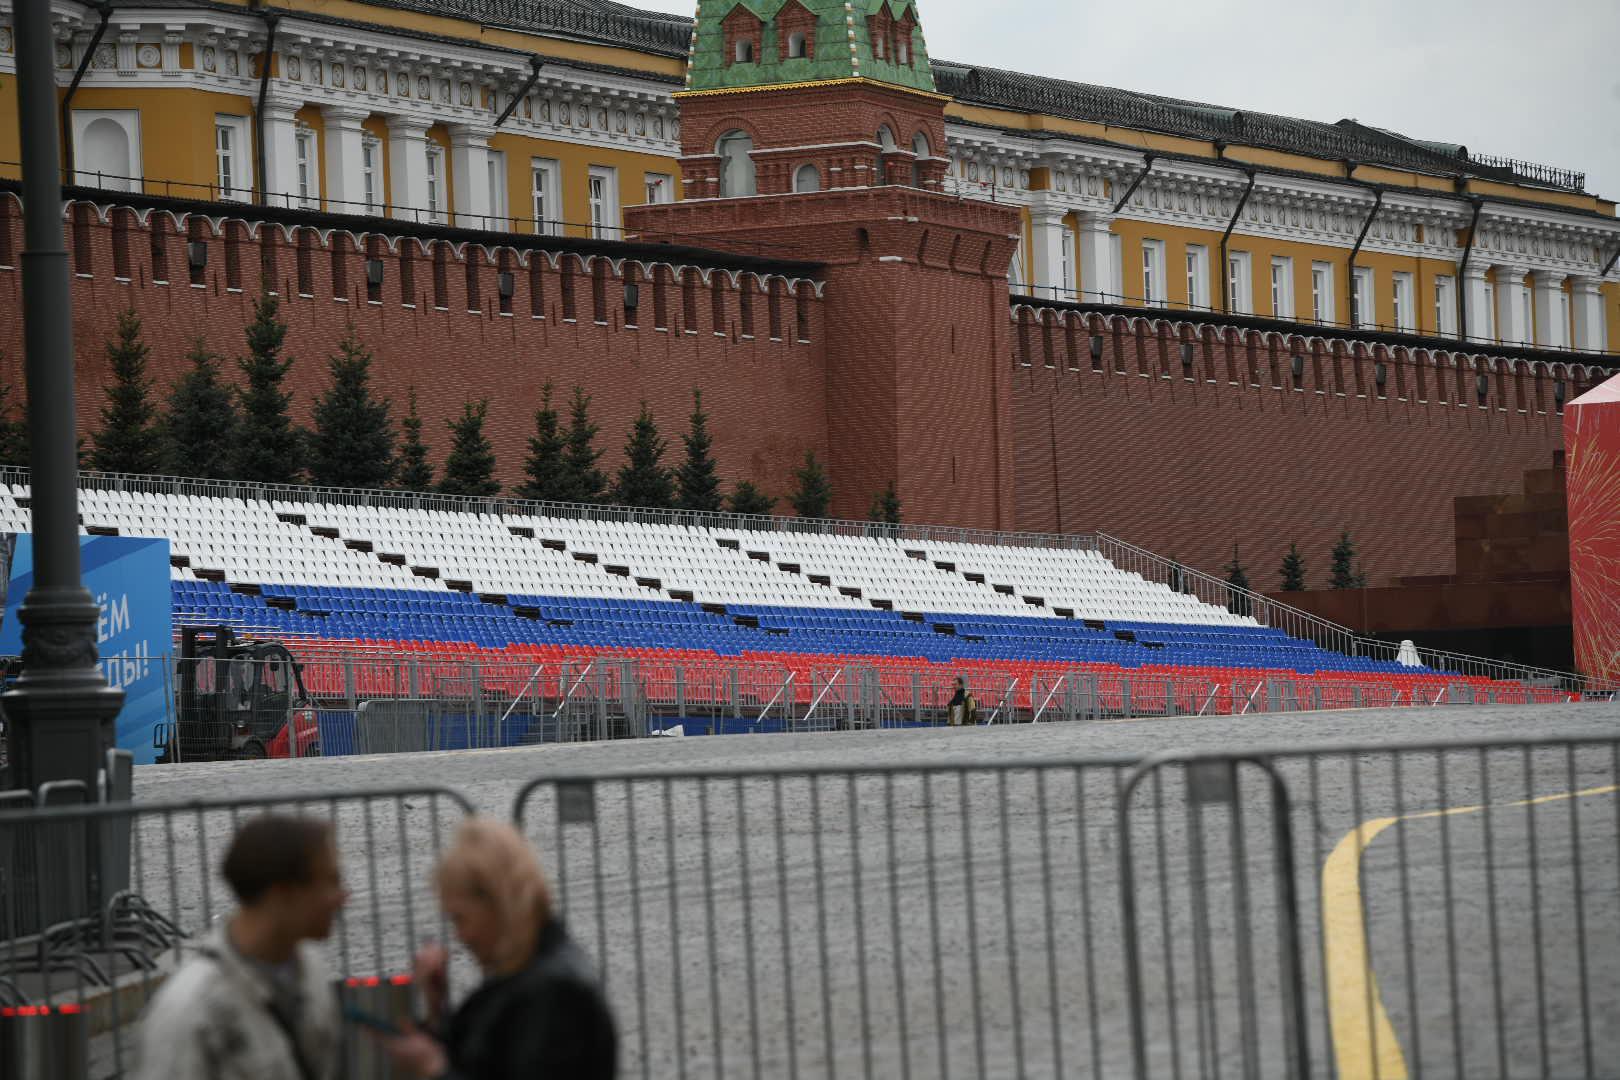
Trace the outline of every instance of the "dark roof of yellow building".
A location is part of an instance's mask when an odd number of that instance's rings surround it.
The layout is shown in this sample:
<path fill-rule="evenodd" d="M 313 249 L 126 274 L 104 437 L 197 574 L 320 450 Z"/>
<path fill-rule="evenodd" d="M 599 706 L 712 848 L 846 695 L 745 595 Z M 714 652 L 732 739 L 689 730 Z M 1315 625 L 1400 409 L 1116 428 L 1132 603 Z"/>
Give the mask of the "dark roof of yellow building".
<path fill-rule="evenodd" d="M 968 64 L 934 60 L 932 66 L 937 90 L 963 102 L 1219 142 L 1280 150 L 1326 160 L 1389 166 L 1428 173 L 1457 174 L 1578 192 L 1584 191 L 1584 174 L 1510 159 L 1470 153 L 1465 146 L 1412 138 L 1345 118 L 1330 124 Z M 573 37 L 669 56 L 687 56 L 693 29 L 693 18 L 641 10 L 608 0 L 364 0 L 377 6 L 411 10 L 536 33 Z"/>

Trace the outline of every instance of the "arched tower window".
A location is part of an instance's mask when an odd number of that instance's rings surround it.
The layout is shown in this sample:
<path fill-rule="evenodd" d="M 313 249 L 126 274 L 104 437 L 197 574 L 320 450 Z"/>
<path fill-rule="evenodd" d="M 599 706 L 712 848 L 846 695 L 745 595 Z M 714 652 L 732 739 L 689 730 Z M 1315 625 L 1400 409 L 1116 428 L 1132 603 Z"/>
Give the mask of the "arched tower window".
<path fill-rule="evenodd" d="M 805 33 L 796 31 L 788 34 L 787 45 L 787 59 L 801 59 L 807 57 L 806 38 Z"/>
<path fill-rule="evenodd" d="M 932 156 L 930 143 L 925 133 L 919 131 L 914 137 L 912 144 L 914 158 L 912 166 L 912 185 L 916 187 L 922 187 L 924 173 L 923 162 Z"/>
<path fill-rule="evenodd" d="M 741 130 L 733 130 L 722 136 L 717 145 L 717 153 L 720 158 L 720 197 L 731 197 L 750 196 L 756 194 L 756 171 L 751 156 L 753 145 L 751 137 Z"/>
<path fill-rule="evenodd" d="M 819 170 L 815 164 L 806 164 L 799 167 L 794 174 L 794 192 L 814 192 L 819 191 L 821 186 Z"/>
<path fill-rule="evenodd" d="M 888 183 L 887 170 L 887 158 L 898 149 L 894 134 L 891 128 L 886 124 L 880 126 L 875 136 L 880 148 L 877 161 L 876 174 L 871 182 L 875 185 L 883 185 Z"/>
<path fill-rule="evenodd" d="M 735 42 L 735 62 L 742 63 L 751 63 L 755 61 L 753 42 L 748 39 L 741 39 Z"/>

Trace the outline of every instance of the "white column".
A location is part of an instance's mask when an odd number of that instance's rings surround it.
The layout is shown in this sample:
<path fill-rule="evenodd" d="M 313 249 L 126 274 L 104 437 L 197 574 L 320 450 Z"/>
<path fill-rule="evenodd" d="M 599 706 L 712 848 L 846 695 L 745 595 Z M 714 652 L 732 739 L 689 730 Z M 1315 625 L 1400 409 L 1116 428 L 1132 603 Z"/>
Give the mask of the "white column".
<path fill-rule="evenodd" d="M 296 105 L 291 103 L 266 101 L 263 112 L 263 120 L 266 175 L 264 179 L 265 202 L 270 206 L 295 206 L 298 200 L 296 176 Z"/>
<path fill-rule="evenodd" d="M 1034 295 L 1062 299 L 1074 299 L 1073 282 L 1067 280 L 1063 264 L 1064 209 L 1059 206 L 1046 204 L 1043 196 L 1037 196 L 1038 201 L 1030 207 Z"/>
<path fill-rule="evenodd" d="M 331 212 L 346 214 L 366 214 L 363 174 L 362 146 L 365 135 L 361 123 L 370 114 L 364 109 L 340 106 L 329 106 L 322 109 L 325 131 L 324 161 L 328 207 Z M 377 188 L 375 199 L 380 206 L 383 202 L 381 163 L 377 162 L 375 172 Z"/>
<path fill-rule="evenodd" d="M 1597 277 L 1573 276 L 1571 280 L 1573 326 L 1574 332 L 1573 347 L 1586 352 L 1602 352 L 1606 345 L 1606 331 L 1600 281 Z"/>
<path fill-rule="evenodd" d="M 1465 333 L 1469 340 L 1479 342 L 1488 341 L 1491 322 L 1491 312 L 1487 310 L 1489 302 L 1488 292 L 1487 267 L 1471 263 L 1463 273 L 1461 286 L 1464 290 L 1465 314 L 1467 322 Z"/>
<path fill-rule="evenodd" d="M 413 118 L 393 116 L 388 118 L 390 195 L 393 217 L 428 222 L 427 165 L 427 123 Z"/>
<path fill-rule="evenodd" d="M 453 178 L 455 225 L 468 228 L 489 228 L 488 216 L 491 208 L 487 169 L 490 129 L 455 124 L 450 128 L 451 144 L 450 167 Z"/>
<path fill-rule="evenodd" d="M 1531 330 L 1526 315 L 1524 299 L 1526 292 L 1525 276 L 1527 272 L 1523 266 L 1496 265 L 1497 335 L 1504 344 L 1517 344 L 1530 342 Z"/>
<path fill-rule="evenodd" d="M 1564 273 L 1547 270 L 1537 270 L 1534 275 L 1535 338 L 1536 344 L 1556 348 L 1567 346 L 1568 332 L 1561 300 Z"/>
<path fill-rule="evenodd" d="M 1088 302 L 1117 302 L 1117 298 L 1111 296 L 1115 273 L 1110 225 L 1113 219 L 1111 215 L 1099 212 L 1082 212 L 1077 215 L 1078 222 L 1081 299 Z"/>

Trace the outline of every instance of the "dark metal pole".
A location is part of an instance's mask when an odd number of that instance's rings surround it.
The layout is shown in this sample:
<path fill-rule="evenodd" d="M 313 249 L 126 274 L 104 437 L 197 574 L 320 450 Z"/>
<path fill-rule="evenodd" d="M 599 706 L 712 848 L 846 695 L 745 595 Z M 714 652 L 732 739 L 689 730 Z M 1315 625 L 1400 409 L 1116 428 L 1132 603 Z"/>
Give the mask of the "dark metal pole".
<path fill-rule="evenodd" d="M 108 687 L 97 662 L 97 605 L 82 583 L 78 532 L 76 436 L 70 282 L 63 223 L 51 8 L 47 2 L 27 2 L 14 6 L 25 243 L 22 255 L 25 364 L 30 432 L 34 581 L 21 606 L 23 669 L 15 688 L 2 697 L 10 741 L 13 786 L 30 789 L 50 780 L 80 779 L 93 791 L 107 750 L 113 745 L 113 720 L 122 705 L 123 693 Z"/>

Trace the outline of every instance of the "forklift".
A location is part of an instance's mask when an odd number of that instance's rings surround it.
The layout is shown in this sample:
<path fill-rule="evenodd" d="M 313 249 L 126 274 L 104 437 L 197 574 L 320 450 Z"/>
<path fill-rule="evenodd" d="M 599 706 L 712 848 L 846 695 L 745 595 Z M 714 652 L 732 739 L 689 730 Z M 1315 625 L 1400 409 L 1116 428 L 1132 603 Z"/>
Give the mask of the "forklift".
<path fill-rule="evenodd" d="M 153 746 L 161 751 L 157 763 L 320 756 L 318 719 L 302 682 L 302 669 L 285 646 L 275 641 L 237 640 L 230 627 L 182 627 L 180 656 L 176 668 L 175 722 L 156 725 Z"/>

